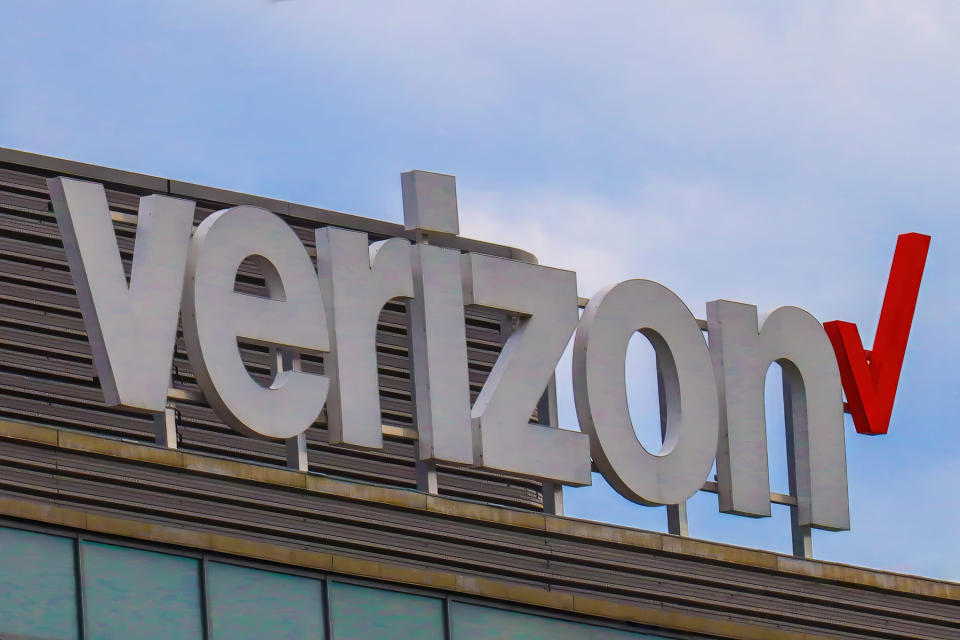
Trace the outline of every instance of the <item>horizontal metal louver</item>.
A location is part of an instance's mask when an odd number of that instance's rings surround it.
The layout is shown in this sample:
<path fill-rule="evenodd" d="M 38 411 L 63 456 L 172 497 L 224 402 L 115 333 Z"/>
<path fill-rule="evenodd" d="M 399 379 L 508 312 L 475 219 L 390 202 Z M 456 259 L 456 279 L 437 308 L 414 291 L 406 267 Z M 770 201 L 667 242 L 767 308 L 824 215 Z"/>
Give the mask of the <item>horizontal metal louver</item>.
<path fill-rule="evenodd" d="M 0 163 L 0 417 L 150 442 L 154 439 L 152 419 L 146 414 L 105 406 L 45 181 L 58 172 Z M 405 305 L 390 303 L 383 309 L 378 327 L 377 348 L 385 442 L 383 450 L 359 450 L 327 445 L 324 414 L 307 433 L 310 471 L 403 487 L 415 487 L 413 422 Z M 180 335 L 172 368 L 181 449 L 251 462 L 284 465 L 284 444 L 247 438 L 227 428 L 204 401 L 196 385 Z M 439 466 L 439 493 L 528 509 L 542 508 L 541 484 L 528 479 L 470 469 Z M 473 398 L 478 393 L 502 346 L 501 317 L 468 311 L 467 332 L 470 386 Z M 139 198 L 155 191 L 118 184 L 104 184 L 125 268 L 130 269 Z M 313 233 L 323 222 L 281 213 L 310 251 L 314 248 Z M 268 373 L 266 349 L 240 343 L 243 359 L 254 376 Z M 255 292 L 263 284 L 256 272 L 243 268 L 238 278 L 239 288 Z M 196 221 L 233 204 L 198 199 Z M 322 371 L 322 358 L 306 358 L 305 368 Z M 371 231 L 371 242 L 385 237 Z"/>

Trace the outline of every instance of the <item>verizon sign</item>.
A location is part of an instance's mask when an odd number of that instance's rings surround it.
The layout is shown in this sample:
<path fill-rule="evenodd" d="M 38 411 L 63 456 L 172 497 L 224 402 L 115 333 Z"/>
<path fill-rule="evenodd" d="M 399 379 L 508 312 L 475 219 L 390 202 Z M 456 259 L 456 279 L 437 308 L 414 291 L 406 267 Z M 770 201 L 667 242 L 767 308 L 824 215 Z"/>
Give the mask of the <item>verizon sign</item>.
<path fill-rule="evenodd" d="M 327 409 L 330 441 L 351 447 L 383 447 L 375 345 L 378 316 L 388 300 L 409 300 L 414 395 L 420 459 L 515 473 L 566 485 L 585 485 L 591 482 L 591 459 L 613 487 L 628 499 L 645 504 L 681 504 L 699 490 L 716 459 L 720 511 L 756 517 L 771 515 L 763 394 L 769 364 L 779 362 L 784 372 L 785 409 L 798 525 L 839 531 L 849 527 L 842 393 L 845 389 L 859 431 L 886 432 L 929 238 L 913 234 L 902 237 L 891 285 L 895 296 L 872 353 L 864 351 L 854 324 L 821 322 L 799 307 L 783 307 L 761 317 L 753 305 L 721 300 L 708 303 L 706 332 L 676 294 L 656 282 L 635 279 L 608 286 L 593 296 L 580 318 L 574 272 L 429 244 L 429 238 L 458 233 L 454 178 L 420 171 L 403 174 L 405 216 L 419 242 L 397 237 L 370 244 L 365 233 L 330 227 L 316 230 L 316 266 L 298 235 L 278 215 L 251 205 L 216 211 L 194 229 L 194 202 L 158 195 L 141 198 L 131 278 L 126 280 L 103 186 L 63 177 L 48 181 L 106 402 L 160 414 L 166 408 L 178 321 L 181 317 L 188 356 L 204 396 L 225 423 L 248 436 L 294 441 Z M 652 344 L 657 358 L 664 437 L 660 452 L 648 451 L 636 438 L 629 414 L 624 364 L 629 341 L 639 330 Z M 470 403 L 464 313 L 467 306 L 497 310 L 515 318 L 514 328 L 475 402 Z M 528 422 L 574 333 L 573 384 L 581 432 Z M 241 359 L 237 339 L 269 346 L 276 360 L 273 382 L 266 387 L 250 377 Z M 265 276 L 268 298 L 234 291 L 237 269 L 251 258 Z M 301 371 L 300 353 L 323 354 L 324 376 Z"/>

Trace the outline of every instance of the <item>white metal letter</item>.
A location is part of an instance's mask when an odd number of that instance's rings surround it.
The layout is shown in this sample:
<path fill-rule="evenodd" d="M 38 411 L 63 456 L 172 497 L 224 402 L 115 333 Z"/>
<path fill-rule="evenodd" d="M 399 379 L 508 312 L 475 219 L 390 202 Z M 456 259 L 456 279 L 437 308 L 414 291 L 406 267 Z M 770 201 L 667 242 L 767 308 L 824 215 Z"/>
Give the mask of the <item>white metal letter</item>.
<path fill-rule="evenodd" d="M 415 407 L 421 458 L 469 464 L 473 462 L 467 354 L 459 250 L 419 244 L 411 247 L 415 294 L 410 313 L 410 325 L 415 393 Z"/>
<path fill-rule="evenodd" d="M 511 333 L 473 406 L 474 448 L 477 463 L 484 467 L 577 485 L 590 484 L 589 438 L 581 433 L 529 423 L 530 417 L 553 374 L 578 321 L 576 277 L 573 272 L 490 256 L 468 253 L 461 256 L 465 304 L 502 310 L 519 316 L 519 324 Z"/>
<path fill-rule="evenodd" d="M 410 243 L 402 238 L 394 238 L 368 245 L 367 234 L 330 227 L 316 230 L 317 263 L 330 329 L 331 351 L 324 359 L 324 370 L 331 383 L 327 404 L 329 442 L 379 448 L 383 446 L 376 349 L 377 322 L 383 306 L 392 298 L 411 298 L 414 292 L 410 256 Z"/>
<path fill-rule="evenodd" d="M 833 530 L 849 530 L 849 518 L 840 375 L 835 355 L 821 324 L 810 313 L 795 307 L 782 307 L 769 314 L 758 327 L 757 308 L 752 305 L 719 300 L 708 303 L 707 308 L 710 347 L 722 400 L 720 437 L 717 456 L 718 486 L 720 510 L 750 516 L 770 516 L 768 462 L 764 405 L 764 386 L 767 369 L 774 361 L 782 366 L 787 434 L 793 460 L 789 460 L 791 488 L 798 498 L 798 524 Z"/>
<path fill-rule="evenodd" d="M 164 411 L 170 382 L 170 369 L 175 344 L 178 314 L 195 205 L 190 201 L 156 195 L 141 197 L 130 283 L 126 279 L 104 189 L 101 184 L 60 177 L 48 180 L 48 185 L 96 366 L 106 403 L 159 412 Z"/>
<path fill-rule="evenodd" d="M 604 289 L 591 299 L 584 312 L 574 341 L 573 362 L 575 403 L 581 426 L 590 436 L 593 459 L 609 483 L 624 497 L 643 504 L 680 504 L 698 491 L 711 467 L 716 449 L 718 429 L 718 395 L 708 349 L 695 319 L 686 306 L 673 292 L 659 284 L 648 280 L 629 280 Z M 661 453 L 648 452 L 636 437 L 629 414 L 625 381 L 625 359 L 629 340 L 639 330 L 654 347 L 664 387 L 666 429 Z"/>
<path fill-rule="evenodd" d="M 298 371 L 289 358 L 285 369 L 278 371 L 269 388 L 259 385 L 245 370 L 237 345 L 237 338 L 292 350 L 329 351 L 327 324 L 318 279 L 310 259 L 297 235 L 277 216 L 256 206 L 239 206 L 209 215 L 199 226 L 190 245 L 183 309 L 184 336 L 190 360 L 206 399 L 228 425 L 248 435 L 281 439 L 291 438 L 306 430 L 321 413 L 330 384 L 327 377 Z M 270 299 L 234 292 L 235 275 L 242 261 L 253 256 L 264 275 Z"/>

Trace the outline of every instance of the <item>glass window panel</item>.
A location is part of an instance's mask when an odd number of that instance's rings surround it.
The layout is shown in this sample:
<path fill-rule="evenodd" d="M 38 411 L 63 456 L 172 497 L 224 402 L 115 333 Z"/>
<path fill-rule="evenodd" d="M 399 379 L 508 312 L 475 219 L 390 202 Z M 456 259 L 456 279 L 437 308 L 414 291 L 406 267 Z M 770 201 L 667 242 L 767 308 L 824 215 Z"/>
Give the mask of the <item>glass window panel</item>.
<path fill-rule="evenodd" d="M 213 640 L 261 640 L 266 638 L 280 640 L 322 640 L 324 636 L 322 609 L 323 604 L 322 583 L 318 580 L 226 564 L 210 562 L 208 566 L 208 579 L 207 588 Z"/>
<path fill-rule="evenodd" d="M 644 639 L 663 640 L 662 636 L 636 633 L 505 610 L 451 601 L 450 608 L 452 635 L 456 640 L 640 640 Z"/>
<path fill-rule="evenodd" d="M 444 636 L 442 603 L 441 599 L 340 583 L 329 583 L 329 599 L 331 612 L 332 634 L 335 640 L 367 640 L 371 638 L 395 640 L 442 640 Z"/>
<path fill-rule="evenodd" d="M 50 640 L 73 639 L 78 638 L 78 625 L 76 587 L 74 567 L 74 541 L 68 538 L 0 527 L 0 638 L 12 633 L 18 637 Z"/>
<path fill-rule="evenodd" d="M 143 640 L 178 638 L 185 640 L 202 638 L 202 619 L 197 560 L 173 555 L 97 543 L 83 542 L 82 547 L 85 597 L 90 640 L 127 640 L 134 637 Z"/>

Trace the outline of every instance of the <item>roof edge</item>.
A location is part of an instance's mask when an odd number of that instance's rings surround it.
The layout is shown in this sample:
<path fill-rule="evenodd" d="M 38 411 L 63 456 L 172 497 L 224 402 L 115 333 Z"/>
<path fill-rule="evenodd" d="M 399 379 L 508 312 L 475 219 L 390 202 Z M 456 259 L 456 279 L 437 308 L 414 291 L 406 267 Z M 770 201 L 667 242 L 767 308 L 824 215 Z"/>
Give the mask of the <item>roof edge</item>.
<path fill-rule="evenodd" d="M 0 163 L 25 167 L 116 185 L 129 187 L 201 201 L 238 205 L 242 204 L 260 206 L 280 215 L 320 224 L 360 230 L 389 237 L 403 237 L 415 241 L 414 231 L 409 231 L 401 224 L 318 207 L 177 180 L 133 172 L 15 149 L 0 147 Z M 527 262 L 537 263 L 537 258 L 531 253 L 518 248 L 457 236 L 443 236 L 438 234 L 432 244 Z"/>
<path fill-rule="evenodd" d="M 26 441 L 54 448 L 124 459 L 130 462 L 179 468 L 184 471 L 297 489 L 309 494 L 318 494 L 442 515 L 448 517 L 481 522 L 497 526 L 548 532 L 555 535 L 595 541 L 604 544 L 643 548 L 670 555 L 692 557 L 708 562 L 747 567 L 854 586 L 951 601 L 960 601 L 960 582 L 856 566 L 833 561 L 799 558 L 770 551 L 585 520 L 427 494 L 412 490 L 339 479 L 323 475 L 213 457 L 60 428 L 0 419 L 0 440 Z"/>

